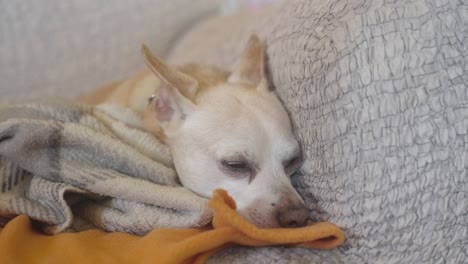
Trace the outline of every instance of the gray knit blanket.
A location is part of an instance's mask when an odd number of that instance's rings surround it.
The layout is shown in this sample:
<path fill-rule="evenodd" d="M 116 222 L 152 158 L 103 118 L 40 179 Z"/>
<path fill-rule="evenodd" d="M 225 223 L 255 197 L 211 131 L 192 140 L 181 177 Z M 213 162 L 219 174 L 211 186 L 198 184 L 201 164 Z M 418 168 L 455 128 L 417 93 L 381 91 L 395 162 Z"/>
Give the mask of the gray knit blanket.
<path fill-rule="evenodd" d="M 20 105 L 0 106 L 0 227 L 10 219 L 21 214 L 29 215 L 48 235 L 66 231 L 77 231 L 95 227 L 110 231 L 121 231 L 139 234 L 144 234 L 156 228 L 167 227 L 181 228 L 207 225 L 211 219 L 211 212 L 207 205 L 207 200 L 180 186 L 168 148 L 142 129 L 141 121 L 135 113 L 129 110 L 110 105 L 103 105 L 96 107 L 85 106 L 68 103 L 37 103 Z"/>
<path fill-rule="evenodd" d="M 212 263 L 468 263 L 468 1 L 447 0 L 285 0 L 277 5 L 262 11 L 212 19 L 201 24 L 181 39 L 170 56 L 174 63 L 205 62 L 228 67 L 232 65 L 251 32 L 257 32 L 267 43 L 268 65 L 272 83 L 289 111 L 306 158 L 301 175 L 294 177 L 294 183 L 310 208 L 315 219 L 331 221 L 344 229 L 347 239 L 346 246 L 330 251 L 309 251 L 304 249 L 264 248 L 259 249 L 239 248 L 231 249 L 212 258 Z"/>

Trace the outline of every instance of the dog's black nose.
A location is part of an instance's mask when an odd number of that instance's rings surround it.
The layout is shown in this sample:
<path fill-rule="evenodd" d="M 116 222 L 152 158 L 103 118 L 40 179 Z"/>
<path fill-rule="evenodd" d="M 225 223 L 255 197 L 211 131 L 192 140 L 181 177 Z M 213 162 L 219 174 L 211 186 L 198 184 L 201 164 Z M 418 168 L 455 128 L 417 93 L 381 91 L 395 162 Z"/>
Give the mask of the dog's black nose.
<path fill-rule="evenodd" d="M 278 215 L 278 221 L 280 226 L 283 227 L 287 228 L 296 227 L 301 227 L 306 225 L 309 217 L 309 211 L 306 207 L 302 205 L 303 206 L 295 207 L 285 208 L 285 210 L 280 211 Z"/>

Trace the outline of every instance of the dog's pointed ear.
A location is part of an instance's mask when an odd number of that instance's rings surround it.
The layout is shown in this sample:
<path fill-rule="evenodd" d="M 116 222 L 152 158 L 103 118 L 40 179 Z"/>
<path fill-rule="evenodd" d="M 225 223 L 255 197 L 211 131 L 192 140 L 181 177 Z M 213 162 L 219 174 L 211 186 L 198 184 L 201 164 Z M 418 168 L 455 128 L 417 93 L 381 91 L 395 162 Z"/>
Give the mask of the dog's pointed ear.
<path fill-rule="evenodd" d="M 195 108 L 193 101 L 198 88 L 198 82 L 188 75 L 183 73 L 175 68 L 166 64 L 152 54 L 148 47 L 143 44 L 142 51 L 146 62 L 149 67 L 161 80 L 161 84 L 157 92 L 155 97 L 151 103 L 155 114 L 162 128 L 166 129 L 170 127 L 177 127 Z"/>
<path fill-rule="evenodd" d="M 183 95 L 189 99 L 193 100 L 198 89 L 198 83 L 195 79 L 171 66 L 166 64 L 161 60 L 155 56 L 153 54 L 147 46 L 143 44 L 142 47 L 142 52 L 146 62 L 149 68 L 164 82 L 168 84 L 179 91 Z"/>
<path fill-rule="evenodd" d="M 230 76 L 229 75 L 228 81 L 234 83 L 243 83 L 257 87 L 264 82 L 266 86 L 265 69 L 265 47 L 263 43 L 256 34 L 252 34 L 249 39 L 238 63 L 236 67 Z"/>

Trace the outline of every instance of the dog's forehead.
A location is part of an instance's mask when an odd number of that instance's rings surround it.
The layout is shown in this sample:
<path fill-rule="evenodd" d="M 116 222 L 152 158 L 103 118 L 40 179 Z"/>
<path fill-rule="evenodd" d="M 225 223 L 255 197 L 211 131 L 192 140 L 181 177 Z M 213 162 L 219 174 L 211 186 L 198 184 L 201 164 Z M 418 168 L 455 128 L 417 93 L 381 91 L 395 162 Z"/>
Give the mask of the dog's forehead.
<path fill-rule="evenodd" d="M 201 104 L 201 110 L 196 123 L 204 127 L 198 127 L 198 131 L 208 130 L 211 135 L 207 139 L 217 143 L 221 149 L 225 144 L 227 149 L 232 149 L 234 152 L 237 149 L 256 149 L 270 147 L 270 151 L 290 153 L 294 151 L 297 147 L 297 143 L 293 134 L 290 121 L 286 111 L 274 93 L 257 91 L 253 88 L 231 87 L 228 86 L 223 89 L 217 89 L 206 95 Z"/>
<path fill-rule="evenodd" d="M 207 113 L 209 112 L 220 118 L 225 118 L 239 122 L 249 122 L 254 121 L 265 127 L 271 127 L 273 131 L 286 129 L 291 130 L 290 121 L 285 109 L 273 92 L 266 92 L 258 91 L 252 87 L 244 87 L 240 85 L 225 85 L 207 94 L 202 102 Z"/>
<path fill-rule="evenodd" d="M 268 120 L 272 125 L 286 126 L 289 130 L 290 123 L 289 118 L 284 108 L 274 92 L 259 91 L 253 87 L 249 87 L 244 85 L 234 84 L 224 84 L 215 89 L 212 90 L 204 97 L 207 105 L 217 109 L 221 111 L 225 110 L 229 111 L 236 110 L 237 113 L 243 114 L 251 116 L 252 115 L 266 121 Z"/>

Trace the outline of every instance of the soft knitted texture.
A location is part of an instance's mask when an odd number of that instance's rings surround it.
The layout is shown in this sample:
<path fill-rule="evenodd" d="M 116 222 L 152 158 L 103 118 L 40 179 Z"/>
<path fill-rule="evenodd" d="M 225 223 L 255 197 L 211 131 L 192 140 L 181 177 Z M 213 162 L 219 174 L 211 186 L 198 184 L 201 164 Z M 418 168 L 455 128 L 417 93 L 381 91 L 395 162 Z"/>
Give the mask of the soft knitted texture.
<path fill-rule="evenodd" d="M 39 224 L 44 232 L 54 234 L 69 230 L 77 231 L 92 227 L 98 227 L 108 231 L 117 231 L 144 234 L 155 228 L 187 228 L 204 226 L 210 222 L 212 216 L 207 204 L 208 200 L 181 186 L 173 166 L 169 149 L 152 135 L 142 129 L 142 121 L 138 115 L 131 110 L 113 105 L 102 105 L 95 107 L 63 102 L 44 102 L 40 103 L 0 106 L 0 226 L 13 217 L 24 214 L 29 216 Z"/>

